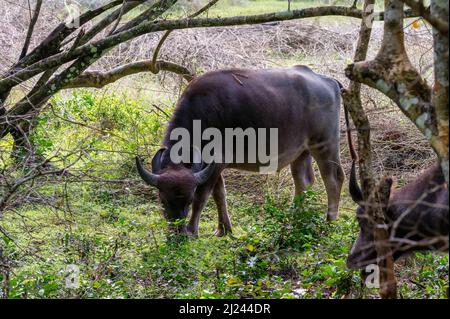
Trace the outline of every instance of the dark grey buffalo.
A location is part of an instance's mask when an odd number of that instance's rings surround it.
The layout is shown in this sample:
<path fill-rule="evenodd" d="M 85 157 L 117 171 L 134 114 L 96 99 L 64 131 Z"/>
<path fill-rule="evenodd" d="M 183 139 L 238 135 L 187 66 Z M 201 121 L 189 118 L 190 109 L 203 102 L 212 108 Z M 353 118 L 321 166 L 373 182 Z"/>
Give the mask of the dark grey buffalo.
<path fill-rule="evenodd" d="M 392 249 L 394 260 L 414 251 L 423 250 L 433 250 L 448 251 L 449 237 L 449 192 L 440 166 L 436 164 L 424 172 L 411 183 L 397 190 L 391 192 L 389 200 L 384 212 L 387 221 L 389 234 L 389 245 Z M 371 219 L 365 213 L 364 204 L 361 192 L 356 179 L 355 167 L 353 163 L 350 179 L 350 192 L 354 201 L 361 205 L 356 212 L 357 218 L 360 228 L 360 233 L 352 248 L 347 260 L 347 264 L 350 268 L 359 269 L 376 262 L 377 257 L 373 242 Z"/>
<path fill-rule="evenodd" d="M 194 120 L 201 120 L 202 129 L 212 127 L 224 132 L 226 128 L 277 128 L 278 134 L 277 171 L 290 164 L 295 186 L 295 195 L 305 191 L 314 181 L 312 158 L 316 160 L 325 185 L 328 198 L 327 220 L 334 220 L 337 216 L 341 189 L 344 177 L 340 162 L 339 140 L 340 86 L 336 80 L 316 73 L 304 65 L 295 67 L 260 70 L 234 69 L 209 72 L 192 80 L 179 100 L 169 124 L 161 148 L 152 159 L 152 172 L 146 170 L 140 159 L 136 158 L 138 171 L 145 182 L 158 188 L 160 200 L 166 218 L 170 221 L 185 219 L 192 203 L 192 215 L 187 227 L 179 226 L 178 230 L 197 235 L 200 214 L 212 192 L 218 211 L 218 228 L 215 235 L 221 236 L 232 230 L 227 210 L 225 187 L 222 172 L 225 168 L 230 168 L 258 172 L 261 168 L 261 162 L 221 163 L 217 161 L 207 164 L 174 163 L 170 155 L 170 150 L 178 141 L 169 139 L 171 132 L 177 128 L 185 128 L 192 133 Z M 249 154 L 244 154 L 247 159 Z"/>

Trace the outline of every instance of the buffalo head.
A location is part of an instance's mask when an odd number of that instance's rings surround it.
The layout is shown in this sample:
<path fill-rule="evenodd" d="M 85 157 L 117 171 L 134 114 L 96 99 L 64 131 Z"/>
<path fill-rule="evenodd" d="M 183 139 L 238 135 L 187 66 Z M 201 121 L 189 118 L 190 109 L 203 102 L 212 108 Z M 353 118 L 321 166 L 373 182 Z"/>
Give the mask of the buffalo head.
<path fill-rule="evenodd" d="M 377 262 L 377 254 L 374 245 L 373 231 L 374 227 L 374 222 L 366 210 L 367 205 L 365 205 L 362 192 L 357 181 L 356 174 L 355 161 L 353 161 L 351 169 L 349 184 L 349 191 L 352 198 L 359 206 L 356 211 L 356 216 L 360 231 L 357 238 L 352 247 L 347 260 L 347 266 L 352 269 L 361 269 L 369 265 Z M 383 203 L 384 210 L 388 209 L 388 203 Z M 389 191 L 390 193 L 390 186 Z"/>
<path fill-rule="evenodd" d="M 152 172 L 148 171 L 144 166 L 140 158 L 136 156 L 136 163 L 139 174 L 144 181 L 149 185 L 156 187 L 159 191 L 159 197 L 162 207 L 164 216 L 171 225 L 169 227 L 181 233 L 186 233 L 186 228 L 184 225 L 184 221 L 187 216 L 195 194 L 196 188 L 206 182 L 212 174 L 216 165 L 212 162 L 202 169 L 200 164 L 186 165 L 182 163 L 176 164 L 172 163 L 167 155 L 169 152 L 166 148 L 162 148 L 157 152 L 152 160 Z M 174 223 L 179 225 L 173 227 Z"/>

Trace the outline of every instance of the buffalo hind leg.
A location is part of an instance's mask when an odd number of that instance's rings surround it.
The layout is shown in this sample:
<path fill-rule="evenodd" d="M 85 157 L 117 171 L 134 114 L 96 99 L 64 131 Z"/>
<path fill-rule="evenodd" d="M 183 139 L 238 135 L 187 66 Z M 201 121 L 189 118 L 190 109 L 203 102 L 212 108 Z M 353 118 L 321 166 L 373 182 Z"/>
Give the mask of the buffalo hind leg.
<path fill-rule="evenodd" d="M 325 185 L 328 201 L 327 220 L 329 221 L 337 219 L 339 207 L 340 195 L 344 179 L 344 173 L 340 163 L 339 148 L 333 146 L 328 148 L 326 147 L 317 149 L 313 151 L 313 156 L 319 167 L 320 173 Z"/>
<path fill-rule="evenodd" d="M 308 189 L 308 187 L 312 185 L 315 181 L 314 172 L 312 166 L 312 159 L 311 155 L 309 151 L 305 151 L 293 162 L 290 164 L 291 172 L 293 177 L 295 188 L 295 196 L 297 196 Z"/>
<path fill-rule="evenodd" d="M 224 181 L 223 177 L 220 175 L 214 187 L 213 192 L 213 197 L 217 207 L 218 211 L 218 227 L 215 233 L 216 236 L 221 237 L 228 233 L 232 233 L 232 228 L 231 224 L 227 210 L 226 197 L 226 193 Z"/>

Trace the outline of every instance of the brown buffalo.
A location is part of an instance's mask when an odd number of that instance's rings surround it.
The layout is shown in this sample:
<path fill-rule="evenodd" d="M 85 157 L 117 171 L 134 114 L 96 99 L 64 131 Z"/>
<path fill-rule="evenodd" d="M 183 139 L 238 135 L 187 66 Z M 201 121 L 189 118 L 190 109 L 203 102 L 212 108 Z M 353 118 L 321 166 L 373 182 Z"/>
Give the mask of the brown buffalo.
<path fill-rule="evenodd" d="M 436 164 L 424 172 L 412 182 L 397 190 L 391 190 L 389 201 L 384 211 L 389 233 L 389 244 L 395 260 L 411 252 L 421 250 L 433 250 L 448 251 L 449 229 L 449 198 L 448 187 L 446 183 L 440 166 Z M 355 213 L 360 227 L 360 233 L 352 248 L 347 260 L 347 266 L 354 269 L 363 268 L 370 264 L 377 264 L 377 255 L 374 247 L 372 231 L 373 227 L 371 218 L 365 212 L 362 194 L 356 179 L 355 164 L 353 163 L 350 179 L 350 192 L 354 201 L 361 205 Z"/>
<path fill-rule="evenodd" d="M 138 171 L 145 182 L 158 188 L 160 200 L 166 217 L 169 221 L 184 220 L 187 216 L 192 203 L 192 215 L 187 227 L 179 226 L 179 231 L 197 234 L 200 215 L 211 193 L 218 208 L 218 228 L 215 235 L 221 236 L 233 229 L 227 211 L 225 187 L 222 172 L 225 168 L 230 168 L 258 172 L 262 166 L 261 161 L 253 162 L 245 161 L 200 163 L 194 164 L 185 162 L 175 163 L 171 158 L 171 149 L 180 140 L 171 140 L 170 135 L 175 128 L 184 128 L 192 134 L 194 120 L 201 120 L 202 129 L 213 127 L 223 133 L 229 128 L 240 128 L 244 130 L 249 128 L 278 129 L 278 150 L 276 155 L 277 171 L 289 164 L 295 184 L 295 195 L 305 191 L 314 181 L 312 158 L 316 161 L 325 184 L 328 200 L 327 220 L 334 220 L 337 216 L 341 189 L 344 177 L 340 162 L 339 142 L 340 132 L 339 124 L 340 108 L 340 85 L 336 80 L 316 73 L 305 66 L 262 70 L 234 69 L 209 72 L 192 80 L 179 100 L 169 124 L 161 148 L 152 159 L 152 172 L 147 170 L 140 159 L 136 158 Z M 249 158 L 248 145 L 240 155 L 234 147 L 234 160 L 239 155 Z M 206 141 L 202 141 L 200 151 L 204 149 Z"/>

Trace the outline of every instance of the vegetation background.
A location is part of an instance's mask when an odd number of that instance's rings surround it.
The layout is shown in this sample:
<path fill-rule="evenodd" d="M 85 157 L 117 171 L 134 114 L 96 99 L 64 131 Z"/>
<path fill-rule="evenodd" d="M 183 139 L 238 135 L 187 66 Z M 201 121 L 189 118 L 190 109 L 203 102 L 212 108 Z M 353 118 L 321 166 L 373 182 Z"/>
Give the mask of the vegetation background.
<path fill-rule="evenodd" d="M 325 224 L 326 198 L 322 182 L 319 177 L 314 187 L 301 197 L 292 200 L 293 186 L 288 169 L 271 176 L 252 175 L 236 171 L 226 172 L 227 199 L 234 229 L 233 237 L 217 238 L 213 236 L 216 220 L 215 206 L 212 200 L 202 214 L 199 239 L 173 243 L 166 238 L 164 220 L 159 212 L 156 190 L 145 186 L 137 176 L 134 165 L 134 154 L 140 154 L 148 158 L 157 150 L 175 103 L 186 85 L 179 76 L 163 73 L 156 75 L 144 73 L 122 79 L 102 89 L 77 89 L 63 91 L 51 100 L 45 112 L 40 114 L 31 138 L 38 156 L 75 163 L 65 175 L 41 177 L 41 183 L 19 195 L 14 206 L 5 211 L 0 221 L 1 272 L 2 296 L 12 298 L 366 298 L 376 298 L 377 292 L 364 287 L 358 272 L 348 270 L 344 262 L 359 229 L 354 214 L 355 206 L 344 189 L 340 219 Z M 162 50 L 161 57 L 181 64 L 198 73 L 229 67 L 265 68 L 302 64 L 347 83 L 342 71 L 351 60 L 358 35 L 359 21 L 350 18 L 325 17 L 306 20 L 261 25 L 173 31 Z M 401 186 L 433 162 L 433 152 L 421 135 L 388 99 L 372 90 L 363 90 L 363 101 L 372 124 L 376 172 L 396 175 Z M 400 295 L 405 298 L 444 298 L 448 283 L 448 254 L 417 253 L 396 266 Z M 26 13 L 18 3 L 0 0 L 0 12 L 4 18 L 0 31 L 0 46 L 7 49 L 0 58 L 0 71 L 5 70 L 21 49 L 21 40 L 28 24 Z M 420 20 L 409 19 L 406 28 L 408 49 L 415 65 L 425 78 L 432 79 L 432 39 L 429 27 Z M 161 34 L 147 35 L 117 47 L 94 68 L 104 71 L 122 62 L 150 58 Z M 208 11 L 208 16 L 233 16 L 286 10 L 288 1 L 266 0 L 222 0 Z M 183 17 L 207 3 L 201 0 L 184 0 L 171 9 L 169 16 Z M 12 138 L 0 140 L 0 171 L 11 163 Z M 68 264 L 79 267 L 80 286 L 74 289 L 67 286 Z M 369 56 L 375 54 L 380 43 L 382 27 L 375 23 Z M 346 140 L 341 138 L 342 160 L 348 177 L 350 162 Z M 316 5 L 317 1 L 291 1 L 292 10 Z M 103 1 L 78 0 L 85 7 L 95 7 Z M 57 10 L 47 16 L 49 21 L 62 19 Z M 22 92 L 18 89 L 10 99 L 18 99 Z M 45 23 L 37 34 L 45 34 Z M 333 4 L 337 1 L 319 1 L 324 4 Z"/>

